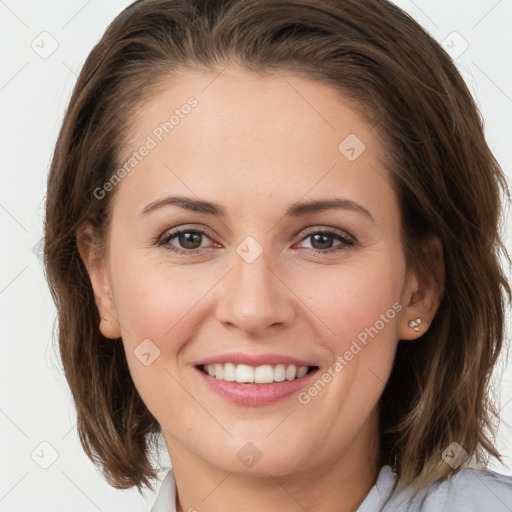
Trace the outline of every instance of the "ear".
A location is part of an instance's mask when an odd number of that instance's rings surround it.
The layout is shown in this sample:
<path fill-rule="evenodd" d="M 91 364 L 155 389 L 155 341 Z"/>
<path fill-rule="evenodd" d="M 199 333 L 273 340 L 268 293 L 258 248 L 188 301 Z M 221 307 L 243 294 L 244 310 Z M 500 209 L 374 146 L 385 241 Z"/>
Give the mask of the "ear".
<path fill-rule="evenodd" d="M 402 296 L 402 303 L 404 307 L 401 313 L 401 318 L 399 328 L 399 339 L 406 340 L 415 340 L 424 334 L 430 326 L 440 305 L 444 290 L 445 272 L 442 243 L 438 237 L 432 237 L 426 243 L 424 257 L 431 258 L 434 263 L 435 276 L 427 275 L 419 275 L 417 271 L 411 270 L 408 275 L 408 280 Z M 409 325 L 412 320 L 413 324 Z"/>
<path fill-rule="evenodd" d="M 90 222 L 86 222 L 81 225 L 76 234 L 77 245 L 80 255 L 88 273 L 94 293 L 97 308 L 99 312 L 100 322 L 99 328 L 101 332 L 106 338 L 115 339 L 121 337 L 121 332 L 117 317 L 117 312 L 114 301 L 105 257 L 100 257 L 94 230 Z"/>

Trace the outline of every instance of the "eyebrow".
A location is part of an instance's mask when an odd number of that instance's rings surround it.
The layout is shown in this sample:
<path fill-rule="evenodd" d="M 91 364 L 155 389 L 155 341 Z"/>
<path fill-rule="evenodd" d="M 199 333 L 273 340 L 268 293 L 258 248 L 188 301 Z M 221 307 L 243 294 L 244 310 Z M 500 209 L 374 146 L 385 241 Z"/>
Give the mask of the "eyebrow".
<path fill-rule="evenodd" d="M 355 211 L 363 214 L 373 221 L 374 219 L 370 212 L 360 204 L 346 199 L 335 198 L 333 199 L 317 200 L 293 203 L 285 212 L 285 216 L 292 217 L 299 217 L 314 213 L 337 209 L 342 209 Z M 198 212 L 220 217 L 226 217 L 226 210 L 219 204 L 207 201 L 181 196 L 169 196 L 153 202 L 147 205 L 141 212 L 141 216 L 149 213 L 165 206 L 174 205 L 190 211 Z"/>

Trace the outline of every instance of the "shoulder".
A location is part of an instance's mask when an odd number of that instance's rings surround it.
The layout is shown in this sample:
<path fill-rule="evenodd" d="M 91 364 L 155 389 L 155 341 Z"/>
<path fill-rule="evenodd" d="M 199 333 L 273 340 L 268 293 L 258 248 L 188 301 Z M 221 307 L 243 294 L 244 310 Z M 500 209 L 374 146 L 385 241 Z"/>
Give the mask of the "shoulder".
<path fill-rule="evenodd" d="M 175 512 L 176 508 L 176 485 L 174 473 L 171 467 L 166 474 L 160 486 L 150 512 Z"/>
<path fill-rule="evenodd" d="M 512 476 L 507 476 L 488 470 L 465 468 L 443 482 L 433 484 L 418 496 L 406 510 L 422 512 L 512 512 Z M 404 504 L 403 495 L 399 501 Z"/>
<path fill-rule="evenodd" d="M 466 468 L 461 470 L 451 478 L 437 486 L 432 495 L 425 500 L 425 505 L 432 500 L 435 507 L 426 508 L 425 512 L 431 510 L 444 510 L 458 510 L 465 511 L 508 512 L 512 512 L 512 476 L 507 476 L 488 470 Z"/>

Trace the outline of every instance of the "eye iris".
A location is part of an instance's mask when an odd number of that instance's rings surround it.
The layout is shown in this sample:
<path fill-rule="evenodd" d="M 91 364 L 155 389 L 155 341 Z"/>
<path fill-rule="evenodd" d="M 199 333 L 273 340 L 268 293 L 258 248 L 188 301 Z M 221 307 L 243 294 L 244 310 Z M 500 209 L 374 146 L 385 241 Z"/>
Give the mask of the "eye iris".
<path fill-rule="evenodd" d="M 332 245 L 332 240 L 333 236 L 332 235 L 324 234 L 319 234 L 321 233 L 313 235 L 312 240 L 312 246 L 317 249 L 323 249 L 330 248 L 331 243 Z M 316 247 L 314 242 L 320 242 L 320 247 Z"/>
<path fill-rule="evenodd" d="M 186 232 L 178 235 L 179 242 L 182 247 L 190 249 L 194 249 L 200 247 L 201 238 L 202 234 L 193 232 Z M 196 243 L 199 241 L 199 244 Z"/>

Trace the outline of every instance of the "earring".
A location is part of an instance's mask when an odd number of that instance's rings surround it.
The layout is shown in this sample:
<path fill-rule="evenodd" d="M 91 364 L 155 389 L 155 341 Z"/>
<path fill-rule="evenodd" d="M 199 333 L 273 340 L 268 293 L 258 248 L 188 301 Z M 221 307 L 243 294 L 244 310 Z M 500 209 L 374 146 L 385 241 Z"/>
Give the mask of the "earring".
<path fill-rule="evenodd" d="M 421 318 L 417 318 L 417 319 L 409 321 L 408 325 L 417 332 L 421 331 L 420 330 L 418 326 L 422 323 L 422 322 Z"/>

